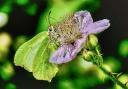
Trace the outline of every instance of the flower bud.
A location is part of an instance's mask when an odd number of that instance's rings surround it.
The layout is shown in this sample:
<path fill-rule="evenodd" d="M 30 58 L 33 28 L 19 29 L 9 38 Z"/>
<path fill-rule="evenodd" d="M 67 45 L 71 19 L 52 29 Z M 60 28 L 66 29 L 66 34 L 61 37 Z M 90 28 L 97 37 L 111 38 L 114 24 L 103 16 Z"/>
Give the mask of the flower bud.
<path fill-rule="evenodd" d="M 89 49 L 94 49 L 98 44 L 98 38 L 94 35 L 90 34 L 92 35 L 89 35 L 86 43 L 86 48 Z"/>
<path fill-rule="evenodd" d="M 92 51 L 83 51 L 82 55 L 83 55 L 84 60 L 88 61 L 92 61 L 93 59 L 92 58 L 94 54 Z"/>
<path fill-rule="evenodd" d="M 97 65 L 97 66 L 101 66 L 103 63 L 103 59 L 101 55 L 96 53 L 94 52 L 96 51 L 90 51 L 84 50 L 82 54 L 84 59 L 84 60 L 89 61 Z"/>

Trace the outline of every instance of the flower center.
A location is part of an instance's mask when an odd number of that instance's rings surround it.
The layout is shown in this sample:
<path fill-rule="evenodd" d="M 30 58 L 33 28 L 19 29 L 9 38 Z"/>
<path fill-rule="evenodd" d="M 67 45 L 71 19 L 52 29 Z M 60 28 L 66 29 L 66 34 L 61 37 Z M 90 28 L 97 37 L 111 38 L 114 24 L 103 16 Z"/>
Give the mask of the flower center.
<path fill-rule="evenodd" d="M 52 41 L 53 41 L 62 45 L 67 44 L 73 43 L 76 39 L 79 39 L 82 35 L 80 31 L 80 27 L 79 22 L 77 18 L 73 16 L 68 17 L 66 20 L 65 20 L 62 22 L 50 28 L 49 29 L 49 35 Z"/>

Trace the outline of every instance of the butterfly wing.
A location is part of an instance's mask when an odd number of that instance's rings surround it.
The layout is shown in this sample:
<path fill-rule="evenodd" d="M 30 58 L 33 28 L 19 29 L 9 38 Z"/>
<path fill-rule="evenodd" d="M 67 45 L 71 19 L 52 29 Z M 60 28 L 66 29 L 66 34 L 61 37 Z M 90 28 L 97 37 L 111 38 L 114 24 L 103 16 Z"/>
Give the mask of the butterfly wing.
<path fill-rule="evenodd" d="M 47 32 L 42 32 L 38 34 L 30 40 L 21 45 L 16 52 L 14 59 L 14 61 L 15 65 L 19 66 L 24 67 L 27 71 L 32 72 L 32 67 L 33 61 L 35 57 L 36 53 L 37 55 L 37 51 L 38 51 L 40 46 L 42 42 L 47 36 Z"/>

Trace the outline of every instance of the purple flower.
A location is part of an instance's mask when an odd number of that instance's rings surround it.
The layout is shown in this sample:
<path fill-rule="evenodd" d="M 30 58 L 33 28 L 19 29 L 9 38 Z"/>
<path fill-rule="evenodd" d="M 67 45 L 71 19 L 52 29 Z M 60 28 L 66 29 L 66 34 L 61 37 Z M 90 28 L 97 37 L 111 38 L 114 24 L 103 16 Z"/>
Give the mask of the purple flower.
<path fill-rule="evenodd" d="M 87 11 L 78 11 L 80 12 L 76 12 L 73 16 L 74 19 L 75 17 L 75 21 L 76 20 L 74 24 L 78 24 L 76 25 L 70 25 L 73 26 L 76 28 L 77 28 L 75 32 L 74 30 L 73 32 L 74 28 L 72 26 L 73 30 L 72 29 L 69 35 L 72 35 L 69 37 L 67 37 L 68 35 L 64 35 L 63 37 L 63 34 L 64 32 L 58 35 L 60 35 L 60 40 L 59 38 L 60 43 L 64 41 L 68 43 L 66 43 L 61 45 L 57 50 L 56 52 L 55 50 L 55 54 L 54 52 L 49 61 L 49 62 L 57 64 L 60 64 L 68 62 L 75 58 L 77 55 L 85 45 L 86 39 L 88 35 L 92 34 L 96 34 L 101 32 L 108 28 L 110 25 L 109 20 L 105 19 L 99 21 L 93 22 L 93 20 L 90 13 Z M 76 39 L 71 41 L 73 42 L 68 42 L 64 40 L 67 39 L 65 40 L 70 40 L 74 37 Z M 78 38 L 75 36 L 73 35 L 77 34 L 79 32 L 81 33 L 78 35 L 82 35 Z M 61 29 L 61 28 L 58 27 L 58 29 Z M 60 31 L 62 30 L 58 30 Z M 78 30 L 79 30 L 78 32 L 77 31 Z M 69 30 L 70 32 L 70 29 Z"/>

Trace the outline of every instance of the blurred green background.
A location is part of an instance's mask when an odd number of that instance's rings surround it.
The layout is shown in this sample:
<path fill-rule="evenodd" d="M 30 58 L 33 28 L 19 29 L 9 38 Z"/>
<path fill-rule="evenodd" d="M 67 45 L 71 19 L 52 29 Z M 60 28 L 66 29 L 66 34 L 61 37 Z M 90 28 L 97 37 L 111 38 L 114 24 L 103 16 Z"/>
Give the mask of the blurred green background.
<path fill-rule="evenodd" d="M 65 17 L 67 14 L 72 13 L 76 11 L 83 10 L 87 10 L 91 12 L 94 20 L 98 20 L 106 18 L 110 20 L 112 26 L 108 30 L 102 33 L 98 36 L 102 51 L 104 59 L 104 66 L 109 70 L 116 73 L 123 73 L 118 79 L 124 83 L 128 80 L 128 64 L 127 66 L 128 60 L 128 27 L 127 23 L 128 17 L 128 9 L 127 0 L 120 0 L 116 1 L 112 0 L 0 0 L 0 89 L 122 89 L 118 85 L 114 84 L 104 73 L 95 66 L 89 62 L 86 62 L 81 59 L 68 63 L 64 65 L 60 66 L 60 70 L 56 77 L 55 77 L 50 84 L 49 82 L 35 80 L 32 75 L 32 74 L 19 67 L 15 67 L 13 63 L 14 54 L 19 46 L 31 38 L 39 32 L 47 30 L 48 26 L 47 17 L 50 10 L 51 12 L 51 17 L 56 20 L 51 20 L 53 24 L 56 22 L 61 21 L 61 18 Z"/>

